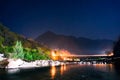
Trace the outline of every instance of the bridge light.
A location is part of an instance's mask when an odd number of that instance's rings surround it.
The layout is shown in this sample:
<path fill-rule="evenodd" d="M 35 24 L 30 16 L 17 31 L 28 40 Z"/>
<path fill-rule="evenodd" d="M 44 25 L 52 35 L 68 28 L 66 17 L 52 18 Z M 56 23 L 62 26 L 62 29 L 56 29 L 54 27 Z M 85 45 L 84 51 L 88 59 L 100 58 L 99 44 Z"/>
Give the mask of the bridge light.
<path fill-rule="evenodd" d="M 74 61 L 80 61 L 80 59 L 74 59 Z"/>

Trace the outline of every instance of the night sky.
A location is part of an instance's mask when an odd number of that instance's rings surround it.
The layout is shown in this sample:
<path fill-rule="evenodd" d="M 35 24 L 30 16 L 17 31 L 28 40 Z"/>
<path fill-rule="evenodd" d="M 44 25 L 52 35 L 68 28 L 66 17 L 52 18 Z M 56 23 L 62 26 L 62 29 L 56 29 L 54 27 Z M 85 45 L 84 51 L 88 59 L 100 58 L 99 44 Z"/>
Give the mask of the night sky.
<path fill-rule="evenodd" d="M 43 33 L 49 30 L 59 34 L 70 35 L 76 36 L 77 37 L 82 36 L 80 37 L 85 37 L 95 39 L 110 39 L 115 40 L 120 34 L 120 0 L 0 0 L 0 22 L 7 26 L 8 27 L 13 31 L 18 33 L 21 34 L 25 35 L 25 36 L 34 38 Z"/>

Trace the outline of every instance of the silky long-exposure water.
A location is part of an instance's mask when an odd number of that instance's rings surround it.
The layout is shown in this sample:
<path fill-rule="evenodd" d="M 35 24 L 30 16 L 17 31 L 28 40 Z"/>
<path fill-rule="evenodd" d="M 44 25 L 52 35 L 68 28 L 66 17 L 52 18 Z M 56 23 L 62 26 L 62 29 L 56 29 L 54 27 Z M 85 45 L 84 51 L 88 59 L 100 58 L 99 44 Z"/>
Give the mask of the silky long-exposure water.
<path fill-rule="evenodd" d="M 0 69 L 0 80 L 120 80 L 120 70 L 117 68 L 118 66 L 111 64 L 71 64 L 69 65 L 63 65 L 56 67 L 55 66 L 49 67 L 40 68 L 28 69 L 11 69 L 7 70 L 3 69 Z"/>

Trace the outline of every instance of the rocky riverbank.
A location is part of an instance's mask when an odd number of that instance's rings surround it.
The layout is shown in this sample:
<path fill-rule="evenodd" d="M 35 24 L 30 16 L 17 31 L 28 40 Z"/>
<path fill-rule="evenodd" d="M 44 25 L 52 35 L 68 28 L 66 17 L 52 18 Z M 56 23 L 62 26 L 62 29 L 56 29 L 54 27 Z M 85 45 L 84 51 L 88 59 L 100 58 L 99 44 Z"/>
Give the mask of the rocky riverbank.
<path fill-rule="evenodd" d="M 4 54 L 0 54 L 0 68 L 12 69 L 15 68 L 32 68 L 39 67 L 52 66 L 57 66 L 61 64 L 62 63 L 58 61 L 48 60 L 42 60 L 30 61 L 28 62 L 21 59 L 8 59 L 4 57 Z"/>
<path fill-rule="evenodd" d="M 24 61 L 20 59 L 15 59 L 17 60 L 12 59 L 8 59 L 9 64 L 4 68 L 32 68 L 39 67 L 52 66 L 57 66 L 61 64 L 59 61 L 47 60 L 39 60 L 28 62 Z"/>

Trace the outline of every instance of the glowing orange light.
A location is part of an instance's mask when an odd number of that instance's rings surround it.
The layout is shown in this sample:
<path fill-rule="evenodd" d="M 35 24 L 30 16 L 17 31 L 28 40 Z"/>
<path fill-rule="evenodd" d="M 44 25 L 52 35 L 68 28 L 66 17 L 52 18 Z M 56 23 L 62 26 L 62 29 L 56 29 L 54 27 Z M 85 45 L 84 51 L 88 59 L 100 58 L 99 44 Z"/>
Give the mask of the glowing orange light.
<path fill-rule="evenodd" d="M 66 57 L 71 55 L 71 53 L 66 50 L 54 50 L 51 52 L 51 56 L 53 60 L 65 60 L 63 59 L 68 58 Z"/>
<path fill-rule="evenodd" d="M 113 56 L 114 55 L 112 51 L 108 56 Z"/>
<path fill-rule="evenodd" d="M 51 57 L 53 60 L 57 60 L 57 55 L 55 51 L 52 51 L 51 53 Z"/>
<path fill-rule="evenodd" d="M 64 60 L 69 56 L 72 54 L 68 51 L 66 50 L 61 50 L 59 54 L 60 54 L 61 59 Z"/>

